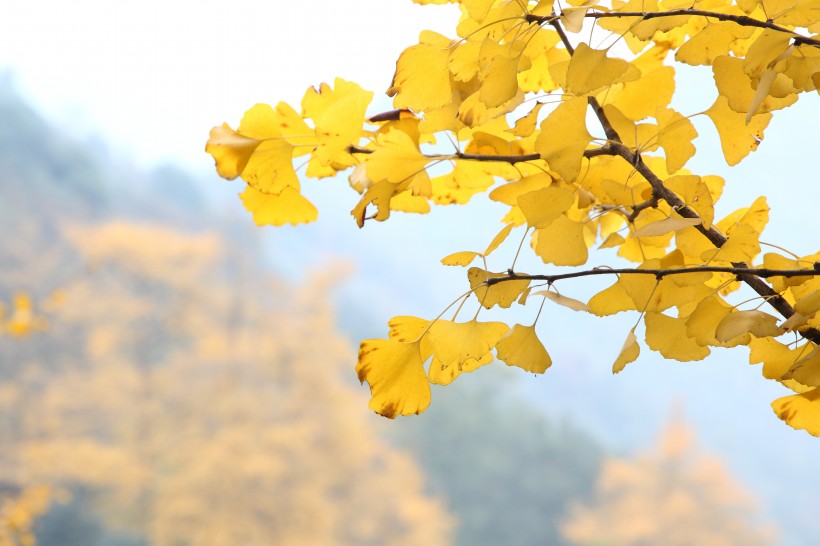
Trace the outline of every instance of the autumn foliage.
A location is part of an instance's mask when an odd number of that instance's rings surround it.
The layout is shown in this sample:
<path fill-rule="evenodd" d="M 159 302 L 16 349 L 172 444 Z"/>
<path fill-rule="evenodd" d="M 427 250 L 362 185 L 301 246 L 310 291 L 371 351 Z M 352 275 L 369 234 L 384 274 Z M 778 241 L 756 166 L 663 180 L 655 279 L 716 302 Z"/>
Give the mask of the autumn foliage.
<path fill-rule="evenodd" d="M 589 504 L 576 504 L 561 531 L 572 544 L 580 545 L 634 546 L 664 544 L 670 546 L 727 546 L 732 545 L 763 546 L 775 543 L 773 530 L 760 524 L 754 498 L 733 480 L 722 461 L 699 450 L 695 444 L 692 429 L 682 422 L 676 421 L 669 424 L 654 448 L 633 458 L 610 458 L 604 461 L 594 498 Z"/>
<path fill-rule="evenodd" d="M 721 177 L 686 169 L 700 142 L 693 119 L 705 121 L 717 134 L 725 161 L 734 166 L 758 148 L 774 112 L 794 104 L 803 93 L 812 101 L 820 83 L 820 2 L 816 0 L 672 0 L 552 3 L 544 0 L 415 0 L 421 4 L 458 3 L 462 15 L 451 38 L 427 30 L 399 56 L 387 94 L 393 98 L 393 112 L 367 113 L 372 93 L 342 79 L 307 89 L 299 110 L 285 104 L 252 106 L 235 130 L 226 124 L 212 129 L 207 147 L 221 176 L 245 181 L 241 200 L 258 225 L 297 224 L 317 220 L 317 208 L 301 193 L 301 180 L 347 173 L 350 187 L 362 196 L 350 213 L 360 227 L 371 220 L 384 221 L 395 211 L 425 213 L 432 205 L 466 204 L 479 192 L 507 207 L 499 234 L 483 249 L 456 252 L 441 260 L 445 265 L 468 267 L 466 292 L 432 320 L 398 315 L 390 321 L 388 338 L 363 340 L 356 369 L 360 380 L 371 385 L 371 409 L 387 417 L 423 412 L 431 402 L 430 384 L 445 384 L 496 359 L 534 373 L 542 373 L 553 363 L 534 327 L 545 305 L 559 304 L 600 317 L 633 310 L 640 315 L 618 355 L 612 355 L 613 373 L 621 372 L 646 347 L 676 361 L 702 360 L 716 347 L 748 346 L 750 364 L 763 363 L 763 377 L 781 382 L 789 394 L 773 402 L 775 413 L 790 425 L 820 436 L 820 253 L 801 257 L 760 240 L 770 212 L 765 197 L 749 198 L 749 205 L 720 218 L 714 210 L 726 183 Z M 517 271 L 514 263 L 487 265 L 499 245 L 518 246 L 529 239 L 529 249 L 547 265 L 575 267 L 551 273 Z M 515 305 L 532 307 L 533 323 L 511 325 L 478 319 L 481 309 Z M 570 278 L 609 274 L 615 282 L 585 302 L 567 296 Z M 676 89 L 675 63 L 702 67 L 713 75 L 713 89 Z M 676 93 L 709 93 L 714 102 L 703 111 L 679 111 L 671 106 Z M 581 269 L 595 252 L 630 263 L 623 267 Z M 456 318 L 474 295 L 478 305 L 473 318 Z"/>

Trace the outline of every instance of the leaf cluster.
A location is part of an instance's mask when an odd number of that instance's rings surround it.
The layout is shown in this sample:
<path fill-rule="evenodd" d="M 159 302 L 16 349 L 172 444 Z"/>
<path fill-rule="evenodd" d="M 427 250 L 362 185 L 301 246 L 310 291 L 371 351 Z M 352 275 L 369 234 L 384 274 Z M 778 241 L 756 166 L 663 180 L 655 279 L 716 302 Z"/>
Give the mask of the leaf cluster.
<path fill-rule="evenodd" d="M 613 0 L 607 4 L 571 0 L 568 5 L 545 0 L 417 0 L 421 4 L 458 3 L 461 14 L 453 39 L 427 30 L 399 56 L 389 89 L 395 110 L 365 117 L 371 94 L 344 80 L 307 90 L 299 113 L 284 103 L 251 107 L 235 131 L 226 124 L 213 129 L 206 147 L 222 176 L 246 181 L 242 199 L 257 224 L 294 224 L 316 220 L 317 210 L 300 192 L 299 176 L 321 178 L 349 170 L 349 184 L 361 197 L 350 213 L 360 227 L 370 220 L 385 221 L 394 211 L 426 213 L 432 205 L 466 204 L 479 192 L 505 206 L 504 227 L 484 252 L 462 251 L 443 258 L 444 265 L 467 266 L 480 257 L 485 266 L 467 270 L 470 290 L 455 301 L 457 314 L 472 295 L 481 305 L 471 321 L 393 317 L 388 338 L 362 341 L 356 372 L 372 389 L 370 408 L 387 417 L 422 412 L 430 403 L 430 384 L 445 384 L 496 359 L 541 374 L 553 363 L 532 325 L 477 321 L 481 309 L 540 301 L 539 316 L 546 300 L 599 316 L 634 310 L 640 314 L 612 368 L 617 373 L 638 357 L 641 345 L 635 330 L 643 322 L 645 345 L 672 360 L 703 360 L 714 347 L 750 346 L 750 363 L 764 363 L 763 374 L 794 391 L 773 403 L 774 411 L 790 425 L 820 435 L 820 281 L 817 277 L 820 254 L 797 256 L 776 246 L 761 256 L 769 210 L 765 196 L 719 219 L 714 211 L 726 184 L 719 176 L 694 173 L 686 167 L 697 151 L 696 115 L 715 128 L 726 163 L 734 166 L 758 148 L 774 113 L 820 87 L 820 0 Z M 616 282 L 584 303 L 561 294 L 554 285 L 560 275 L 531 275 L 515 271 L 515 261 L 499 273 L 488 270 L 485 259 L 515 231 L 545 265 L 579 267 L 588 263 L 591 251 L 608 249 L 636 267 L 618 270 Z M 671 106 L 676 87 L 674 63 L 709 67 L 715 82 L 712 105 L 700 112 L 680 112 Z M 560 280 L 589 274 L 591 270 L 576 270 Z M 778 315 L 758 309 L 767 303 Z"/>

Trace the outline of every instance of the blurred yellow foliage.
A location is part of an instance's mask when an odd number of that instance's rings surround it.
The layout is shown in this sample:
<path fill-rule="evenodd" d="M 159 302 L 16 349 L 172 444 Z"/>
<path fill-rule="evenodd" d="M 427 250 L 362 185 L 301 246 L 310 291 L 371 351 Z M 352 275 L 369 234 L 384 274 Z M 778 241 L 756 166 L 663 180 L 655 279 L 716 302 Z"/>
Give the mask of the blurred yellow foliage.
<path fill-rule="evenodd" d="M 453 523 L 442 503 L 425 493 L 423 475 L 413 460 L 378 436 L 379 424 L 363 403 L 363 393 L 343 378 L 356 353 L 336 328 L 336 320 L 326 301 L 328 286 L 340 268 L 295 290 L 261 273 L 261 265 L 248 263 L 253 254 L 207 234 L 185 234 L 161 226 L 120 223 L 71 229 L 75 252 L 96 265 L 90 275 L 64 288 L 64 303 L 54 310 L 53 327 L 38 345 L 36 354 L 10 354 L 0 388 L 0 436 L 0 484 L 42 483 L 81 491 L 94 503 L 89 509 L 107 526 L 138 536 L 154 546 L 297 545 L 438 545 L 448 543 Z"/>
<path fill-rule="evenodd" d="M 700 453 L 694 446 L 692 429 L 681 421 L 673 421 L 667 426 L 654 450 L 631 459 L 612 458 L 604 462 L 594 498 L 589 505 L 575 505 L 562 529 L 567 540 L 578 545 L 636 546 L 649 545 L 686 546 L 761 546 L 774 544 L 774 531 L 755 522 L 755 499 L 734 481 L 719 459 Z"/>
<path fill-rule="evenodd" d="M 36 539 L 32 529 L 35 520 L 47 511 L 53 492 L 46 486 L 34 486 L 21 491 L 18 496 L 5 498 L 0 494 L 0 546 L 36 546 Z"/>

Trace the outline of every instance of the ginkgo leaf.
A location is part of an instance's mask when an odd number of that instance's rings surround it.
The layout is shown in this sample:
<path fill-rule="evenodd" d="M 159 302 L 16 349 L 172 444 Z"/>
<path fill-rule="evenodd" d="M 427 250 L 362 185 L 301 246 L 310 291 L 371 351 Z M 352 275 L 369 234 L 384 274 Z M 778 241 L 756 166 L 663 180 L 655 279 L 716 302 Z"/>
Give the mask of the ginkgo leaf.
<path fill-rule="evenodd" d="M 712 225 L 714 218 L 714 200 L 709 188 L 700 176 L 693 175 L 677 175 L 666 179 L 663 184 L 684 201 L 686 205 L 696 211 L 701 220 L 704 228 L 709 229 Z"/>
<path fill-rule="evenodd" d="M 709 22 L 705 27 L 694 35 L 675 52 L 675 60 L 691 65 L 711 65 L 718 56 L 727 55 L 732 44 L 737 39 L 750 37 L 753 32 L 752 28 L 730 22 Z"/>
<path fill-rule="evenodd" d="M 539 174 L 525 177 L 515 181 L 507 183 L 496 188 L 489 194 L 489 198 L 496 201 L 512 206 L 517 205 L 519 196 L 536 190 L 548 187 L 552 184 L 553 179 L 548 173 L 539 173 Z"/>
<path fill-rule="evenodd" d="M 686 335 L 702 346 L 709 346 L 732 347 L 739 345 L 747 345 L 750 341 L 750 334 L 746 332 L 741 333 L 737 337 L 723 341 L 718 340 L 715 335 L 719 323 L 732 312 L 732 307 L 724 302 L 719 296 L 713 295 L 700 301 L 686 320 Z"/>
<path fill-rule="evenodd" d="M 534 326 L 526 326 L 519 324 L 515 324 L 511 332 L 496 343 L 497 358 L 510 366 L 515 366 L 532 373 L 543 373 L 551 366 L 552 361 L 547 351 L 537 336 Z"/>
<path fill-rule="evenodd" d="M 589 312 L 598 316 L 606 316 L 618 313 L 623 311 L 636 309 L 635 303 L 630 296 L 619 279 L 614 284 L 592 297 L 588 302 Z"/>
<path fill-rule="evenodd" d="M 246 209 L 252 213 L 254 222 L 258 225 L 269 225 L 280 226 L 286 224 L 296 224 L 312 222 L 318 218 L 318 212 L 315 206 L 296 190 L 292 188 L 286 188 L 278 194 L 264 193 L 251 186 L 247 186 L 244 192 L 239 195 Z"/>
<path fill-rule="evenodd" d="M 521 294 L 529 285 L 530 281 L 527 279 L 517 279 L 501 282 L 488 286 L 483 284 L 489 279 L 510 277 L 507 273 L 492 273 L 477 267 L 473 267 L 468 270 L 468 279 L 472 288 L 481 305 L 488 309 L 496 305 L 503 308 L 508 308 Z"/>
<path fill-rule="evenodd" d="M 442 265 L 455 266 L 468 266 L 476 257 L 483 256 L 479 253 L 470 251 L 461 251 L 449 255 L 441 260 Z"/>
<path fill-rule="evenodd" d="M 534 230 L 532 242 L 532 246 L 536 254 L 546 263 L 551 263 L 555 265 L 580 265 L 586 263 L 588 256 L 588 250 L 584 234 L 584 224 L 570 219 L 566 214 L 562 214 L 546 228 Z"/>
<path fill-rule="evenodd" d="M 626 61 L 618 58 L 610 58 L 606 56 L 607 51 L 590 48 L 586 43 L 580 42 L 576 48 L 568 67 L 566 78 L 568 90 L 577 95 L 585 95 L 615 83 L 627 72 L 629 65 Z"/>
<path fill-rule="evenodd" d="M 426 30 L 420 37 L 420 43 L 404 50 L 397 61 L 396 70 L 391 86 L 386 93 L 394 98 L 394 108 L 408 108 L 417 112 L 430 110 L 442 107 L 452 101 L 452 91 L 448 65 L 450 40 L 445 37 Z"/>
<path fill-rule="evenodd" d="M 640 346 L 634 332 L 635 332 L 634 326 L 630 331 L 612 367 L 612 373 L 616 374 L 622 371 L 626 366 L 628 364 L 637 360 L 640 353 Z"/>
<path fill-rule="evenodd" d="M 555 292 L 548 290 L 544 290 L 542 291 L 535 292 L 531 295 L 541 295 L 559 305 L 569 308 L 576 311 L 589 311 L 588 305 L 578 300 L 564 296 Z"/>
<path fill-rule="evenodd" d="M 820 436 L 820 388 L 816 388 L 807 392 L 799 394 L 783 397 L 773 401 L 771 405 L 776 415 L 790 426 L 795 429 L 805 430 L 814 436 Z"/>
<path fill-rule="evenodd" d="M 429 334 L 430 343 L 434 356 L 443 366 L 462 366 L 469 360 L 479 361 L 487 355 L 501 338 L 505 336 L 510 329 L 506 324 L 498 322 L 480 322 L 473 320 L 468 322 L 460 323 L 440 319 L 436 321 L 430 329 Z"/>
<path fill-rule="evenodd" d="M 701 224 L 702 220 L 699 218 L 670 217 L 647 224 L 636 230 L 632 235 L 635 237 L 649 237 L 662 235 L 689 227 Z"/>
<path fill-rule="evenodd" d="M 800 298 L 793 306 L 797 312 L 807 316 L 811 316 L 820 311 L 820 290 L 815 290 L 807 295 Z"/>
<path fill-rule="evenodd" d="M 712 66 L 715 83 L 721 96 L 726 97 L 728 107 L 733 111 L 738 113 L 747 114 L 750 110 L 755 97 L 755 91 L 752 79 L 745 71 L 743 60 L 732 56 L 721 56 L 716 59 Z M 784 108 L 794 103 L 797 99 L 797 94 L 789 94 L 779 97 L 770 97 L 768 88 L 755 109 L 767 114 L 770 111 Z M 778 77 L 776 73 L 773 79 L 769 84 L 765 84 L 770 88 Z"/>
<path fill-rule="evenodd" d="M 643 74 L 638 79 L 614 86 L 605 92 L 610 96 L 609 103 L 618 108 L 626 116 L 635 122 L 654 115 L 658 109 L 667 108 L 671 100 L 675 89 L 674 74 L 674 68 L 667 66 L 663 66 Z"/>
<path fill-rule="evenodd" d="M 514 128 L 509 130 L 513 135 L 520 137 L 528 137 L 534 132 L 537 126 L 537 122 L 539 113 L 544 104 L 545 103 L 537 102 L 528 114 L 516 121 Z"/>
<path fill-rule="evenodd" d="M 288 186 L 299 190 L 299 182 L 292 163 L 297 148 L 294 142 L 314 145 L 317 140 L 312 129 L 308 128 L 302 119 L 286 103 L 279 103 L 275 109 L 265 104 L 257 104 L 245 112 L 237 131 L 233 131 L 227 124 L 213 128 L 205 150 L 215 158 L 217 171 L 222 177 L 230 179 L 240 176 L 250 185 L 261 191 L 269 193 L 278 193 Z M 306 152 L 310 149 L 302 146 L 302 151 Z"/>
<path fill-rule="evenodd" d="M 493 357 L 491 353 L 487 353 L 479 359 L 468 359 L 461 363 L 456 363 L 444 364 L 439 359 L 434 357 L 431 362 L 428 373 L 428 380 L 434 384 L 444 386 L 448 385 L 454 381 L 457 377 L 463 373 L 468 373 L 474 371 L 480 367 L 489 364 L 493 361 Z"/>
<path fill-rule="evenodd" d="M 681 169 L 695 153 L 696 149 L 692 142 L 698 135 L 691 121 L 672 109 L 662 109 L 655 114 L 658 122 L 658 131 L 657 144 L 664 149 L 668 173 L 674 173 Z"/>
<path fill-rule="evenodd" d="M 760 338 L 753 338 L 749 341 L 748 345 L 750 349 L 749 364 L 763 363 L 762 376 L 768 379 L 780 380 L 796 362 L 807 354 L 806 345 L 792 349 L 788 346 L 777 341 L 770 337 L 764 337 Z"/>
<path fill-rule="evenodd" d="M 239 176 L 244 169 L 251 156 L 262 141 L 241 135 L 232 129 L 226 122 L 222 126 L 214 127 L 210 132 L 210 136 L 206 146 L 205 151 L 214 157 L 218 174 L 222 177 L 228 179 L 233 179 Z"/>
<path fill-rule="evenodd" d="M 514 224 L 507 224 L 501 229 L 488 246 L 484 253 L 484 256 L 488 256 L 502 244 L 510 234 L 511 230 L 515 227 Z"/>
<path fill-rule="evenodd" d="M 405 132 L 398 130 L 391 130 L 386 134 L 377 137 L 376 146 L 372 153 L 367 156 L 366 161 L 367 176 L 374 181 L 386 180 L 397 184 L 411 179 L 424 171 L 427 164 L 430 160 L 422 154 L 416 145 Z"/>
<path fill-rule="evenodd" d="M 308 88 L 302 100 L 303 116 L 313 120 L 318 141 L 314 154 L 322 165 L 329 165 L 346 157 L 352 166 L 353 161 L 347 150 L 350 145 L 357 145 L 362 135 L 362 121 L 365 117 L 365 111 L 374 94 L 364 90 L 357 84 L 336 77 L 333 88 L 323 82 L 318 89 Z"/>
<path fill-rule="evenodd" d="M 763 132 L 772 117 L 769 113 L 754 115 L 747 124 L 744 114 L 733 111 L 728 105 L 727 98 L 721 95 L 709 109 L 705 112 L 714 123 L 719 135 L 723 153 L 728 165 L 732 166 L 738 163 L 751 152 L 757 149 L 764 136 Z"/>
<path fill-rule="evenodd" d="M 749 333 L 759 338 L 761 337 L 778 336 L 785 332 L 781 328 L 777 326 L 777 317 L 768 314 L 758 310 L 749 310 L 747 311 L 737 311 L 729 314 L 723 318 L 717 326 L 715 336 L 718 341 L 726 342 L 745 333 Z"/>
<path fill-rule="evenodd" d="M 792 365 L 789 369 L 783 376 L 784 379 L 792 379 L 798 381 L 800 384 L 811 387 L 820 387 L 820 347 L 815 347 L 813 350 L 809 351 Z"/>
<path fill-rule="evenodd" d="M 389 218 L 390 212 L 390 202 L 395 194 L 398 185 L 385 181 L 379 181 L 367 189 L 359 202 L 354 208 L 351 213 L 360 228 L 364 226 L 364 222 L 367 218 L 366 215 L 367 205 L 374 204 L 377 208 L 377 213 L 371 217 L 378 221 L 383 221 Z"/>
<path fill-rule="evenodd" d="M 546 228 L 556 219 L 569 209 L 575 201 L 575 194 L 570 187 L 554 185 L 518 196 L 518 205 L 527 219 L 529 225 L 538 228 Z"/>
<path fill-rule="evenodd" d="M 581 31 L 582 29 L 586 14 L 590 8 L 590 7 L 598 5 L 598 0 L 588 0 L 575 7 L 567 7 L 563 9 L 560 19 L 565 28 L 568 32 L 577 33 Z"/>
<path fill-rule="evenodd" d="M 601 249 L 618 247 L 623 244 L 625 240 L 623 236 L 616 232 L 608 235 L 604 241 L 600 244 L 598 248 Z"/>
<path fill-rule="evenodd" d="M 696 340 L 687 335 L 687 326 L 685 318 L 676 318 L 655 312 L 647 312 L 644 318 L 646 329 L 646 342 L 651 349 L 660 352 L 664 357 L 684 362 L 701 360 L 710 354 L 710 349 L 697 343 Z"/>
<path fill-rule="evenodd" d="M 479 93 L 479 100 L 485 104 L 488 108 L 494 108 L 500 106 L 514 98 L 519 91 L 517 77 L 519 61 L 517 57 L 513 58 L 502 55 L 495 55 L 490 63 L 483 77 L 483 84 Z"/>
<path fill-rule="evenodd" d="M 586 121 L 587 101 L 585 97 L 576 97 L 562 103 L 543 121 L 540 127 L 540 132 L 535 142 L 535 150 L 548 162 L 549 166 L 568 182 L 573 182 L 577 179 L 580 172 L 584 151 L 592 138 L 586 127 Z"/>
<path fill-rule="evenodd" d="M 360 382 L 369 384 L 371 392 L 370 408 L 381 415 L 392 419 L 399 415 L 407 415 L 420 413 L 428 407 L 431 399 L 431 392 L 422 361 L 419 342 L 409 343 L 379 339 L 369 339 L 361 342 L 356 369 Z"/>
<path fill-rule="evenodd" d="M 760 251 L 759 238 L 760 234 L 751 224 L 741 223 L 737 227 L 731 234 L 728 239 L 720 248 L 707 250 L 701 255 L 701 259 L 705 262 L 709 262 L 714 260 L 718 260 L 735 263 L 742 262 L 750 263 Z"/>

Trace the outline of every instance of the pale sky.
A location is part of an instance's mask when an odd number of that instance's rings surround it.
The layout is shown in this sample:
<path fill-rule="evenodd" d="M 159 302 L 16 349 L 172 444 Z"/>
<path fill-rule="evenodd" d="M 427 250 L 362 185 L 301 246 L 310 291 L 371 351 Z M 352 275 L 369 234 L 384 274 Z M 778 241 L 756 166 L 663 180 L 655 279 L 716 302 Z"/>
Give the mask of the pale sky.
<path fill-rule="evenodd" d="M 82 132 L 102 132 L 106 138 L 128 148 L 130 155 L 141 164 L 172 160 L 197 169 L 210 163 L 202 150 L 210 128 L 226 121 L 235 127 L 244 111 L 257 102 L 275 103 L 282 99 L 297 105 L 307 87 L 339 77 L 355 81 L 379 95 L 389 86 L 396 57 L 405 46 L 416 42 L 421 28 L 445 30 L 453 27 L 458 13 L 452 6 L 423 8 L 407 0 L 369 0 L 257 1 L 81 0 L 66 2 L 30 0 L 6 2 L 0 21 L 0 70 L 11 68 L 19 88 L 39 109 Z"/>

